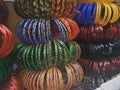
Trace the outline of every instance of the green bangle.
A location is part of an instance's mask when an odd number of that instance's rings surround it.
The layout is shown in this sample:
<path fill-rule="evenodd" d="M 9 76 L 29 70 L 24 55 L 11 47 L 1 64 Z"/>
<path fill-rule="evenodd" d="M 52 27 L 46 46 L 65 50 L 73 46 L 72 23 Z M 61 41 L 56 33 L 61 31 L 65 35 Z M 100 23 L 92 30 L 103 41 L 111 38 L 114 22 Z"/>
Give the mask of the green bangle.
<path fill-rule="evenodd" d="M 47 45 L 47 53 L 46 51 L 47 55 L 47 59 L 49 69 L 51 67 L 52 67 L 53 64 L 52 59 L 52 42 L 50 40 Z"/>
<path fill-rule="evenodd" d="M 25 55 L 25 60 L 27 64 L 27 67 L 30 68 L 31 68 L 31 66 L 29 62 L 30 62 L 29 59 L 30 55 L 29 57 L 30 49 L 30 47 L 28 47 L 26 52 Z"/>
<path fill-rule="evenodd" d="M 69 53 L 69 58 L 72 59 L 73 57 L 73 48 L 74 48 L 71 41 L 70 41 L 65 45 L 68 47 Z"/>
<path fill-rule="evenodd" d="M 54 58 L 54 62 L 56 63 L 54 64 L 55 66 L 59 66 L 62 65 L 63 62 L 63 57 L 62 57 L 62 49 L 61 46 L 59 45 L 59 43 L 54 40 L 53 42 L 54 43 L 54 46 L 55 48 L 54 49 L 55 50 L 54 57 L 56 57 L 57 59 Z M 60 56 L 61 56 L 61 59 Z M 61 49 L 61 51 L 60 50 Z M 56 49 L 56 50 L 55 49 Z M 61 52 L 61 53 L 60 53 Z"/>
<path fill-rule="evenodd" d="M 41 45 L 38 44 L 38 48 L 37 56 L 36 61 L 37 59 L 38 65 L 41 67 L 39 68 L 43 70 L 44 69 L 44 65 L 43 65 L 42 61 L 41 57 L 42 59 L 42 48 L 43 44 L 39 44 Z"/>
<path fill-rule="evenodd" d="M 69 61 L 69 55 L 68 50 L 66 46 L 62 41 L 58 40 L 56 41 L 59 43 L 63 50 L 64 63 L 65 66 Z"/>

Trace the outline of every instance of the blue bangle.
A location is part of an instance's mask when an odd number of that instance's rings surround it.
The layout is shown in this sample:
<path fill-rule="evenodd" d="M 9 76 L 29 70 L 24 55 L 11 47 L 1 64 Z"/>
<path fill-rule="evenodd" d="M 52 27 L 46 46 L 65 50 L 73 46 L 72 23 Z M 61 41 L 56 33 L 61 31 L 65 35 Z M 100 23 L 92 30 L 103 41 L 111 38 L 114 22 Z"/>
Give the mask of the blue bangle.
<path fill-rule="evenodd" d="M 38 40 L 37 40 L 36 36 L 37 38 L 37 33 L 36 35 L 37 32 L 36 31 L 38 23 L 37 19 L 35 19 L 32 27 L 32 32 L 31 30 L 32 34 L 32 39 L 34 43 L 38 43 L 40 41 Z"/>
<path fill-rule="evenodd" d="M 81 18 L 82 16 L 81 21 L 82 19 L 82 24 L 87 24 L 88 21 L 87 21 L 85 17 L 87 12 L 86 12 L 89 5 L 90 4 L 86 4 L 83 8 L 81 12 L 82 13 Z"/>
<path fill-rule="evenodd" d="M 83 23 L 82 19 L 81 15 L 82 17 L 81 9 L 82 11 L 82 8 L 86 5 L 84 4 L 79 4 L 77 7 L 77 11 L 75 17 L 73 18 L 74 22 L 75 20 L 77 24 L 79 24 Z"/>
<path fill-rule="evenodd" d="M 63 37 L 60 38 L 64 41 L 66 40 L 66 34 L 64 26 L 60 21 L 58 21 L 60 25 L 62 32 L 61 32 L 63 36 Z"/>
<path fill-rule="evenodd" d="M 56 23 L 60 34 L 60 38 L 61 36 L 63 40 L 64 34 L 63 36 L 62 30 L 60 24 L 58 20 L 55 20 Z"/>
<path fill-rule="evenodd" d="M 29 24 L 29 21 L 31 20 L 27 20 L 24 24 L 23 28 L 21 29 L 23 37 L 24 37 L 25 41 L 29 41 L 28 40 L 26 33 L 27 28 Z"/>
<path fill-rule="evenodd" d="M 18 24 L 17 27 L 17 34 L 21 41 L 24 41 L 22 42 L 26 41 L 22 33 L 23 28 L 25 23 L 26 23 L 27 20 L 24 20 Z"/>
<path fill-rule="evenodd" d="M 89 3 L 89 8 L 87 9 L 87 13 L 86 17 L 88 20 L 88 24 L 94 24 L 94 23 L 96 16 L 96 11 L 97 7 L 96 9 L 97 5 L 98 4 L 94 3 L 91 5 Z M 92 14 L 92 18 L 91 16 Z"/>
<path fill-rule="evenodd" d="M 34 20 L 31 20 L 31 21 L 28 27 L 28 38 L 29 42 L 27 43 L 31 43 L 34 44 L 34 42 L 32 40 L 31 36 L 31 32 L 32 26 L 34 22 Z"/>
<path fill-rule="evenodd" d="M 38 23 L 38 37 L 40 41 L 41 42 L 42 42 L 42 38 L 41 25 L 41 21 L 40 23 L 41 19 L 40 18 L 40 21 Z"/>

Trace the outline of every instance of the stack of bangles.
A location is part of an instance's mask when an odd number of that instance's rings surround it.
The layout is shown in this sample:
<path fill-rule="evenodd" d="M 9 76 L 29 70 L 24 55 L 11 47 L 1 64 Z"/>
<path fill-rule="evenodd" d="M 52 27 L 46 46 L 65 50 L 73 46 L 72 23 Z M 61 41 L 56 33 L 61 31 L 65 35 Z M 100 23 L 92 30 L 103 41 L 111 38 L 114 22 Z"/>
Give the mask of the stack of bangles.
<path fill-rule="evenodd" d="M 14 8 L 18 15 L 22 17 L 23 18 L 51 18 L 49 17 L 56 18 L 62 17 L 73 18 L 75 16 L 76 10 L 76 0 L 50 0 L 52 1 L 48 0 L 29 0 L 31 1 L 25 0 L 15 0 L 14 4 Z"/>
<path fill-rule="evenodd" d="M 76 42 L 72 41 L 67 42 L 66 44 L 59 40 L 53 40 L 49 41 L 47 44 L 43 44 L 41 43 L 42 44 L 31 45 L 27 45 L 23 43 L 18 43 L 15 48 L 13 52 L 15 57 L 16 56 L 17 56 L 16 58 L 18 62 L 19 64 L 20 62 L 20 66 L 24 67 L 25 69 L 36 70 L 41 70 L 48 69 L 54 66 L 60 67 L 61 68 L 65 66 L 68 62 L 76 61 L 80 56 L 81 52 L 81 50 L 79 46 Z"/>
<path fill-rule="evenodd" d="M 6 58 L 0 59 L 0 84 L 4 82 L 2 81 L 5 81 L 8 77 L 12 69 L 13 62 L 11 62 L 11 61 L 7 56 Z"/>
<path fill-rule="evenodd" d="M 0 86 L 0 90 L 25 90 L 25 89 L 22 83 L 17 75 L 18 74 L 12 73 L 11 74 L 7 80 L 2 84 Z"/>
<path fill-rule="evenodd" d="M 94 2 L 105 2 L 105 3 L 110 3 L 115 1 L 117 1 L 117 0 L 77 0 L 78 5 L 79 3 L 94 3 Z M 118 0 L 119 1 L 119 0 Z"/>
<path fill-rule="evenodd" d="M 4 0 L 0 0 L 0 23 L 3 23 L 7 18 L 9 14 L 8 8 L 7 5 L 2 1 Z"/>
<path fill-rule="evenodd" d="M 97 74 L 104 74 L 102 73 L 107 74 L 111 74 L 112 76 L 113 72 L 115 74 L 120 72 L 119 67 L 120 69 L 120 56 L 116 57 L 108 58 L 104 59 L 106 58 L 102 59 L 96 59 L 98 60 L 92 59 L 80 59 L 78 60 L 81 65 L 82 65 L 83 69 L 85 68 L 85 71 L 83 72 L 87 72 L 91 70 L 91 72 L 93 72 Z"/>
<path fill-rule="evenodd" d="M 60 69 L 56 67 L 52 67 L 51 69 L 40 71 L 35 71 L 25 70 L 23 69 L 19 74 L 20 77 L 26 89 L 31 90 L 49 90 L 47 89 L 52 90 L 70 90 L 71 87 L 75 87 L 79 85 L 80 84 L 82 79 L 83 79 L 83 72 L 82 68 L 79 64 L 75 62 L 76 63 L 70 63 L 65 66 L 63 71 L 60 70 Z"/>
<path fill-rule="evenodd" d="M 10 53 L 14 47 L 14 37 L 12 33 L 8 28 L 1 24 L 0 25 L 0 58 L 1 58 L 8 55 Z"/>
<path fill-rule="evenodd" d="M 118 23 L 114 24 L 109 24 L 104 27 L 102 27 L 102 26 L 98 24 L 90 25 L 89 26 L 85 25 L 80 27 L 80 31 L 76 39 L 76 40 L 84 42 L 88 42 L 92 43 L 93 42 L 108 41 L 114 41 L 119 39 L 120 37 L 120 24 L 116 24 Z"/>
<path fill-rule="evenodd" d="M 111 57 L 115 57 L 120 55 L 120 40 L 111 42 L 103 43 L 98 44 L 100 43 L 98 43 L 94 44 L 96 43 L 92 44 L 87 44 L 79 43 L 79 44 L 81 47 L 82 55 L 81 53 L 81 58 L 84 58 L 89 59 L 87 58 L 91 59 L 96 58 L 96 59 L 103 58 Z"/>
<path fill-rule="evenodd" d="M 94 24 L 99 24 L 103 26 L 104 26 L 109 23 L 113 23 L 118 20 L 120 16 L 119 11 L 120 13 L 120 7 L 115 4 L 111 3 L 107 4 L 108 3 L 103 3 L 95 2 L 97 3 L 85 4 L 79 4 L 77 7 L 77 12 L 75 18 L 74 16 L 74 20 L 80 25 L 81 24 L 89 25 Z"/>
<path fill-rule="evenodd" d="M 112 78 L 112 76 L 103 74 L 99 75 L 94 75 L 96 76 L 92 75 L 87 75 L 87 74 L 84 76 L 83 85 L 85 88 L 83 89 L 88 90 L 94 90 L 100 86 L 102 84 L 106 82 Z"/>
<path fill-rule="evenodd" d="M 61 18 L 53 20 L 49 19 L 48 20 L 44 19 L 28 19 L 28 20 L 26 19 L 18 23 L 17 28 L 17 35 L 21 41 L 29 44 L 35 44 L 40 43 L 47 42 L 51 39 L 55 38 L 56 36 L 59 40 L 60 39 L 64 41 L 72 40 L 78 35 L 79 29 L 76 23 L 72 20 L 64 18 Z"/>

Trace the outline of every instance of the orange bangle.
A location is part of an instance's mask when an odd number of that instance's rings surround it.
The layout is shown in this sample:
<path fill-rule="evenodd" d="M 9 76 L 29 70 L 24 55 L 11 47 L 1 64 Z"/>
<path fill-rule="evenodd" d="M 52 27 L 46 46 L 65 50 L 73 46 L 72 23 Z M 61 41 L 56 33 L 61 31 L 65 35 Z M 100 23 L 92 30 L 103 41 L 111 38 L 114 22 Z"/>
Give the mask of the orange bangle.
<path fill-rule="evenodd" d="M 71 20 L 66 18 L 65 20 L 67 20 L 71 28 L 71 35 L 72 33 L 71 38 L 68 39 L 71 40 L 75 39 L 78 34 L 79 30 L 78 26 L 75 22 Z"/>
<path fill-rule="evenodd" d="M 57 89 L 64 90 L 69 90 L 73 85 L 74 87 L 80 85 L 80 81 L 82 80 L 83 76 L 83 71 L 81 67 L 78 63 L 74 62 L 76 63 L 70 63 L 67 65 L 66 65 L 64 70 L 62 71 L 56 67 L 53 67 L 47 70 L 41 71 L 36 71 L 22 70 L 19 74 L 20 77 L 23 82 L 23 83 L 26 88 L 26 89 L 31 90 L 59 90 Z M 67 77 L 68 81 L 67 79 L 65 82 L 63 77 L 66 72 Z"/>

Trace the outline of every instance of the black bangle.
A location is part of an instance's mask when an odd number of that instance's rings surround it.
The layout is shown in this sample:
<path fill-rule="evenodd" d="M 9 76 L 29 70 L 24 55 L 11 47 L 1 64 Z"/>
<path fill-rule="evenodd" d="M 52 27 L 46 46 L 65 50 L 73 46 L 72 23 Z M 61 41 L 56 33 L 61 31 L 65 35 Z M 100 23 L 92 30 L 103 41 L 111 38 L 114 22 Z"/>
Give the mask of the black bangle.
<path fill-rule="evenodd" d="M 81 58 L 90 59 L 95 59 L 96 57 L 96 60 L 102 58 L 106 58 L 119 56 L 120 54 L 120 40 L 116 40 L 118 41 L 104 43 L 100 43 L 88 44 L 85 43 L 85 44 L 79 42 L 79 44 L 81 48 L 82 54 L 81 53 Z"/>

